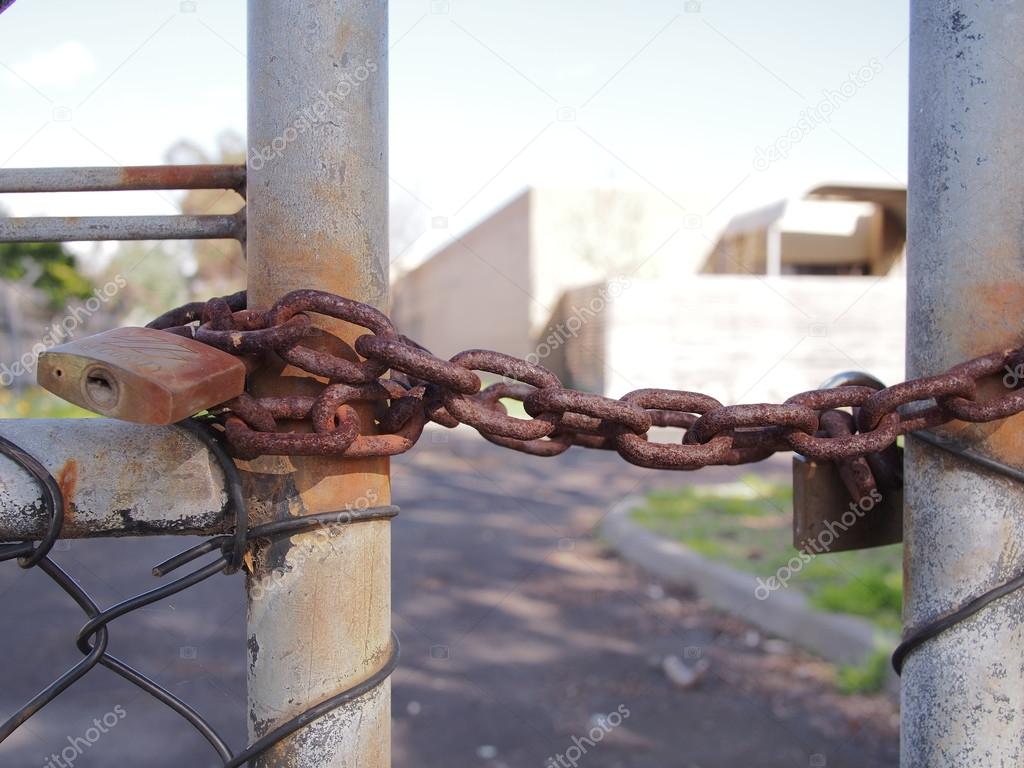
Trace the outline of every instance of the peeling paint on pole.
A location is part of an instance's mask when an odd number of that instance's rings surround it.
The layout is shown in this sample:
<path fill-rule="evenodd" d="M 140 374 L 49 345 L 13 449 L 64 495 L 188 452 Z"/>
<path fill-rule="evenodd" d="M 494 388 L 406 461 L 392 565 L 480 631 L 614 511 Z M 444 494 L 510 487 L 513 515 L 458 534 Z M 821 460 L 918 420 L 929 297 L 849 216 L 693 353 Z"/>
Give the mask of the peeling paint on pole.
<path fill-rule="evenodd" d="M 227 498 L 222 470 L 205 445 L 191 433 L 172 427 L 151 427 L 104 419 L 66 419 L 40 420 L 0 420 L 0 433 L 39 459 L 59 482 L 67 507 L 61 538 L 180 534 L 213 535 L 225 531 Z M 0 455 L 0 537 L 10 540 L 38 539 L 46 529 L 48 520 L 38 483 L 12 461 Z"/>
<path fill-rule="evenodd" d="M 915 0 L 911 3 L 910 70 L 910 158 L 908 229 L 908 375 L 927 375 L 981 352 L 1018 345 L 1024 340 L 1024 176 L 1019 172 L 1024 150 L 1019 131 L 1024 113 L 1024 72 L 1015 60 L 1024 46 L 1024 8 L 1012 3 Z M 1018 592 L 993 603 L 968 620 L 923 645 L 907 658 L 902 677 L 902 765 L 906 768 L 966 768 L 1021 764 L 1024 759 L 1024 618 L 1024 593 Z M 905 625 L 914 628 L 1001 583 L 1024 568 L 1024 487 L 909 438 L 906 453 L 905 521 Z M 986 425 L 959 424 L 945 429 L 980 452 L 1017 467 L 1024 465 L 1024 418 L 1018 417 Z"/>

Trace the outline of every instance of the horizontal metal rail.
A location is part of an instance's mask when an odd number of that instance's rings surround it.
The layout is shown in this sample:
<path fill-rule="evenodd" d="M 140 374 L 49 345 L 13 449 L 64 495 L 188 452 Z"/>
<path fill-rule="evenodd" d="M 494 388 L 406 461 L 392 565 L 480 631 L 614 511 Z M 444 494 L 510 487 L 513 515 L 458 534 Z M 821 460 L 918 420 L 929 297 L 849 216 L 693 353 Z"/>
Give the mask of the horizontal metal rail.
<path fill-rule="evenodd" d="M 181 428 L 145 426 L 104 419 L 0 420 L 0 433 L 37 458 L 57 480 L 67 504 L 61 538 L 182 534 L 210 535 L 223 532 L 228 526 L 224 472 L 201 439 Z M 0 455 L 0 540 L 37 540 L 45 532 L 49 521 L 40 487 L 31 476 L 6 457 Z"/>
<path fill-rule="evenodd" d="M 0 242 L 49 242 L 202 239 L 232 239 L 243 241 L 245 233 L 244 209 L 235 214 L 208 215 L 61 217 L 0 218 Z"/>
<path fill-rule="evenodd" d="M 197 164 L 188 165 L 101 167 L 25 168 L 0 170 L 0 193 L 84 192 L 207 189 L 231 189 L 244 197 L 246 169 L 243 165 Z M 0 218 L 0 242 L 136 241 L 141 240 L 206 239 L 232 239 L 244 241 L 245 231 L 244 209 L 235 214 L 165 216 L 47 217 Z"/>
<path fill-rule="evenodd" d="M 102 167 L 22 168 L 0 170 L 0 193 L 86 192 L 101 191 L 175 190 L 206 189 L 229 189 L 244 195 L 246 172 L 245 165 L 198 164 L 188 165 Z"/>

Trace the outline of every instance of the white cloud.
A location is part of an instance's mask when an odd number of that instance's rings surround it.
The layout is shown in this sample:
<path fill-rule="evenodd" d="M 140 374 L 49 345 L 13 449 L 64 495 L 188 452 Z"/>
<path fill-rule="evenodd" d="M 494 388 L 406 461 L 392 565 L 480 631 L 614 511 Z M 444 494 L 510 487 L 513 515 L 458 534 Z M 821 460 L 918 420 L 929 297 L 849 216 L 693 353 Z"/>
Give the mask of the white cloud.
<path fill-rule="evenodd" d="M 66 41 L 54 47 L 34 54 L 15 63 L 11 68 L 18 77 L 8 74 L 9 81 L 22 81 L 36 87 L 71 85 L 94 73 L 97 67 L 95 59 L 90 50 L 78 41 Z"/>

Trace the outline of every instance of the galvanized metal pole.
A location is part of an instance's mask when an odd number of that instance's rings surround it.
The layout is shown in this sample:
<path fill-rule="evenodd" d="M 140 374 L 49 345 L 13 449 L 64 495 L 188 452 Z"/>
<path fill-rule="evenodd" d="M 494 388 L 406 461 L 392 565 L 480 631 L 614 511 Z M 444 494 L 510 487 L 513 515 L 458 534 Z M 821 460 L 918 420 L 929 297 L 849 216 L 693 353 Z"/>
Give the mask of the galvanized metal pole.
<path fill-rule="evenodd" d="M 1024 70 L 1018 61 L 1024 46 L 1024 9 L 1017 4 L 982 1 L 912 0 L 911 7 L 910 62 L 910 144 L 908 246 L 908 375 L 932 374 L 976 354 L 1019 345 L 1024 337 L 1024 150 L 1020 129 L 1024 118 Z M 906 768 L 961 768 L 1020 765 L 1024 759 L 1024 593 L 1016 591 L 920 647 L 907 659 L 902 676 L 902 765 Z M 1024 487 L 910 438 L 905 458 L 905 625 L 914 628 L 1006 580 L 1024 567 Z M 1024 465 L 1024 420 L 1021 416 L 987 425 L 958 425 L 947 429 L 980 452 L 1015 466 Z"/>
<path fill-rule="evenodd" d="M 291 289 L 318 287 L 384 308 L 387 300 L 387 0 L 250 0 L 248 27 L 249 135 L 247 237 L 250 306 L 265 307 Z M 369 677 L 386 662 L 390 647 L 390 533 L 387 521 L 350 525 L 334 538 L 311 533 L 255 549 L 248 583 L 249 727 L 252 740 L 311 706 Z M 318 457 L 263 457 L 247 465 L 253 519 L 257 522 L 345 508 L 383 505 L 390 502 L 387 459 L 347 460 Z M 263 768 L 326 768 L 337 767 L 384 768 L 390 765 L 390 684 L 385 684 L 352 703 L 317 720 L 254 762 Z M 279 375 L 262 375 L 253 385 L 260 394 L 308 392 L 322 386 L 303 372 L 285 368 Z M 319 343 L 342 351 L 361 331 L 344 323 L 314 317 L 314 322 L 327 332 Z"/>
<path fill-rule="evenodd" d="M 146 426 L 107 419 L 0 419 L 0 434 L 39 459 L 57 480 L 67 506 L 60 538 L 161 535 L 212 535 L 223 533 L 231 525 L 222 469 L 203 442 L 190 432 L 177 427 Z M 38 482 L 9 459 L 0 455 L 0 540 L 40 539 L 51 521 Z"/>
<path fill-rule="evenodd" d="M 232 214 L 70 217 L 32 217 L 0 219 L 0 242 L 28 243 L 33 242 L 100 241 L 197 239 L 242 239 L 245 227 L 244 214 Z"/>

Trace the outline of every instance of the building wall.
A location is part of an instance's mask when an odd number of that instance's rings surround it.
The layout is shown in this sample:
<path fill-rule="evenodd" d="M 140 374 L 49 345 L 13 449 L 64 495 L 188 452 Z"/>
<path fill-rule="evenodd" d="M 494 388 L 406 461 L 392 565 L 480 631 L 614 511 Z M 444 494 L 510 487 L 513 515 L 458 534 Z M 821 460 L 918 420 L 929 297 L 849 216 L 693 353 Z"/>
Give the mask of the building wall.
<path fill-rule="evenodd" d="M 527 192 L 514 199 L 475 228 L 460 237 L 395 283 L 392 295 L 392 316 L 399 330 L 425 346 L 437 355 L 447 358 L 464 349 L 484 346 L 523 357 L 531 350 L 529 324 L 532 299 L 530 275 L 530 219 L 531 195 Z"/>
<path fill-rule="evenodd" d="M 903 277 L 777 277 L 699 275 L 680 283 L 635 281 L 607 306 L 604 364 L 605 394 L 616 397 L 636 388 L 663 387 L 704 392 L 726 403 L 779 402 L 800 391 L 817 388 L 827 377 L 844 370 L 862 369 L 891 384 L 904 378 L 905 286 Z"/>
<path fill-rule="evenodd" d="M 610 314 L 607 307 L 629 284 L 623 281 L 615 281 L 608 283 L 604 282 L 567 290 L 562 294 L 551 317 L 536 336 L 533 355 L 528 359 L 551 370 L 566 387 L 589 392 L 603 392 L 605 388 L 605 343 L 607 332 L 605 321 Z"/>
<path fill-rule="evenodd" d="M 778 243 L 779 266 L 782 274 L 831 274 L 842 276 L 851 273 L 883 276 L 890 272 L 903 254 L 905 239 L 904 220 L 878 203 L 862 200 L 801 199 L 783 202 L 736 217 L 730 222 L 708 255 L 700 270 L 703 274 L 769 274 L 774 272 L 770 253 L 773 241 Z"/>
<path fill-rule="evenodd" d="M 723 238 L 718 242 L 703 271 L 712 274 L 765 274 L 767 270 L 768 252 L 768 229 L 763 229 L 739 233 Z"/>
<path fill-rule="evenodd" d="M 694 269 L 704 244 L 697 221 L 664 195 L 635 190 L 582 188 L 528 190 L 393 284 L 392 314 L 401 330 L 444 357 L 469 346 L 484 346 L 522 355 L 532 350 L 565 291 L 620 276 L 681 276 Z"/>

